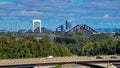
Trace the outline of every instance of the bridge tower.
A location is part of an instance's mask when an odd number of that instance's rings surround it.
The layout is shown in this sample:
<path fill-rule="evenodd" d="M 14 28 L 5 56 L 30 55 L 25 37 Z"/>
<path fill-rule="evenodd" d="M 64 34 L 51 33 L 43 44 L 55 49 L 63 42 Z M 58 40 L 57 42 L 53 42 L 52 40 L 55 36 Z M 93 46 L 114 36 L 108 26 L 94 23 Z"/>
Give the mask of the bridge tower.
<path fill-rule="evenodd" d="M 35 23 L 39 23 L 39 31 L 41 34 L 41 20 L 36 20 L 38 19 L 32 21 L 32 32 L 34 32 L 34 28 L 35 30 L 34 25 Z"/>

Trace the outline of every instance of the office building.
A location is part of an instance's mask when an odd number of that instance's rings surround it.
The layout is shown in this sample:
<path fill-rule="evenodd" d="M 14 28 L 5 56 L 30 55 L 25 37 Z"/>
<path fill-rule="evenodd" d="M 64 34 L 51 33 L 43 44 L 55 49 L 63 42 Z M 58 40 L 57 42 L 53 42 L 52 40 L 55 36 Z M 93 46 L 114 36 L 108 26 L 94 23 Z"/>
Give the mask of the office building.
<path fill-rule="evenodd" d="M 61 25 L 55 29 L 57 30 L 55 31 L 59 32 L 63 32 L 64 31 L 64 27 L 65 26 Z"/>
<path fill-rule="evenodd" d="M 70 30 L 72 28 L 72 24 L 71 20 L 66 20 L 66 30 Z"/>

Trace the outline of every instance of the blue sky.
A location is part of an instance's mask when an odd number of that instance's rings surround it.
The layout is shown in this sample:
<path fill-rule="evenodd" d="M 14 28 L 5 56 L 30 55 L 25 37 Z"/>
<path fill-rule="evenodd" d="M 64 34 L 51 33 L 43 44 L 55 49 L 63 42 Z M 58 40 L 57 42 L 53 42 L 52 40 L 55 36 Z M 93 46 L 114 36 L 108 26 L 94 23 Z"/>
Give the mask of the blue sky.
<path fill-rule="evenodd" d="M 15 2 L 17 0 L 0 0 L 0 2 Z"/>
<path fill-rule="evenodd" d="M 74 26 L 78 24 L 86 24 L 90 26 L 90 27 L 97 28 L 113 28 L 113 23 L 116 28 L 120 28 L 120 0 L 0 0 L 0 29 L 14 30 L 13 31 L 20 29 L 30 29 L 32 25 L 31 24 L 32 20 L 35 19 L 41 19 L 42 21 L 42 26 L 46 27 L 50 29 L 54 29 L 60 25 L 65 25 L 65 20 L 71 20 Z M 109 21 L 111 20 L 112 22 Z M 36 25 L 37 27 L 37 24 Z"/>

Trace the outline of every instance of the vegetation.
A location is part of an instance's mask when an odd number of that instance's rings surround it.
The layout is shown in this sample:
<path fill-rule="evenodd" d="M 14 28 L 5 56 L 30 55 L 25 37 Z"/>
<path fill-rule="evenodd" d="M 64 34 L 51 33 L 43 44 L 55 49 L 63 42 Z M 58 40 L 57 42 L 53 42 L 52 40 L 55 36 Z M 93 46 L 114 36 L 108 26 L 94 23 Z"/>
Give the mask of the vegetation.
<path fill-rule="evenodd" d="M 7 33 L 7 34 L 2 33 L 1 35 L 0 33 L 0 59 L 4 59 L 19 58 L 31 58 L 42 57 L 46 57 L 50 55 L 55 56 L 64 56 L 77 55 L 81 56 L 82 55 L 97 55 L 101 54 L 105 55 L 112 54 L 120 54 L 120 41 L 118 40 L 114 40 L 113 38 L 106 34 L 98 34 L 90 36 L 86 36 L 80 33 L 58 34 L 54 36 L 50 34 L 41 34 L 40 36 L 36 35 L 21 35 L 23 34 L 17 35 L 12 35 Z"/>
<path fill-rule="evenodd" d="M 112 36 L 111 38 L 108 34 L 97 34 L 89 36 L 85 36 L 81 34 L 77 33 L 74 33 L 76 34 L 61 35 L 55 38 L 55 41 L 60 44 L 64 44 L 70 51 L 72 54 L 78 55 L 82 56 L 80 55 L 102 55 L 100 54 L 104 55 L 119 54 L 120 46 L 119 47 L 120 43 L 120 42 L 119 40 L 115 40 Z"/>

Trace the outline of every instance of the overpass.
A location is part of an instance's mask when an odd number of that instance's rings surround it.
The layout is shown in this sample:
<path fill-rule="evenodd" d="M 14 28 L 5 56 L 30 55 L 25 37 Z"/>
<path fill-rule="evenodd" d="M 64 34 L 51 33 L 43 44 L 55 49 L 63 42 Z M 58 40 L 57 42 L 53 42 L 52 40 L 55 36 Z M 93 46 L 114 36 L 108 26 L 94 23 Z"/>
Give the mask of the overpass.
<path fill-rule="evenodd" d="M 78 56 L 64 57 L 60 57 L 46 58 L 34 58 L 20 59 L 10 59 L 0 60 L 0 68 L 28 68 L 26 67 L 33 68 L 37 68 L 41 66 L 54 65 L 52 66 L 59 64 L 67 64 L 71 63 L 71 64 L 73 63 L 85 65 L 93 68 L 107 68 L 108 66 L 108 62 L 110 66 L 111 65 L 118 65 L 119 61 L 120 63 L 120 58 L 118 55 L 117 58 L 111 58 L 111 56 L 109 55 L 105 55 L 107 56 L 102 56 L 102 58 L 96 58 L 96 56 L 92 57 L 84 56 Z"/>

